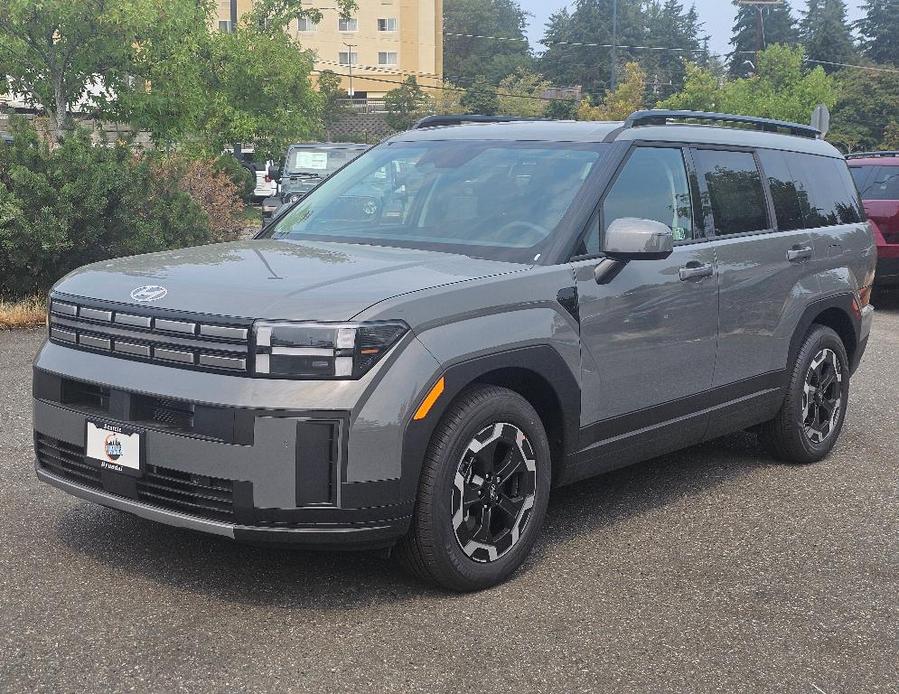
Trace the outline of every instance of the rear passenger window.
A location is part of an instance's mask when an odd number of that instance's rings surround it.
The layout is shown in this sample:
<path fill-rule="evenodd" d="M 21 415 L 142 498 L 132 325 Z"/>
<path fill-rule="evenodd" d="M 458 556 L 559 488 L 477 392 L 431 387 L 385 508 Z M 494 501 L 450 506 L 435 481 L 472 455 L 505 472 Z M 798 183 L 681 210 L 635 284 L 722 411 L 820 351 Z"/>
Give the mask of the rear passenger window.
<path fill-rule="evenodd" d="M 696 165 L 708 188 L 709 201 L 714 216 L 717 235 L 727 235 L 766 230 L 770 228 L 761 178 L 754 157 L 751 153 L 714 150 L 697 150 L 695 154 Z"/>
<path fill-rule="evenodd" d="M 793 179 L 785 154 L 779 151 L 761 150 L 759 155 L 764 173 L 768 181 L 772 196 L 779 230 L 788 231 L 806 228 L 802 205 L 800 201 L 800 194 Z"/>
<path fill-rule="evenodd" d="M 855 185 L 844 161 L 835 158 L 789 152 L 784 154 L 788 162 L 790 170 L 799 190 L 806 228 L 813 228 L 860 222 L 863 218 Z"/>
<path fill-rule="evenodd" d="M 877 166 L 873 167 L 854 167 L 852 171 L 856 178 L 862 199 L 867 200 L 888 200 L 892 201 L 899 200 L 899 166 Z M 863 179 L 855 172 L 862 172 L 866 174 Z"/>
<path fill-rule="evenodd" d="M 602 209 L 604 230 L 616 219 L 630 217 L 649 219 L 663 223 L 671 228 L 675 241 L 689 240 L 694 238 L 693 216 L 690 189 L 682 152 L 679 148 L 641 147 L 634 150 L 605 198 Z"/>

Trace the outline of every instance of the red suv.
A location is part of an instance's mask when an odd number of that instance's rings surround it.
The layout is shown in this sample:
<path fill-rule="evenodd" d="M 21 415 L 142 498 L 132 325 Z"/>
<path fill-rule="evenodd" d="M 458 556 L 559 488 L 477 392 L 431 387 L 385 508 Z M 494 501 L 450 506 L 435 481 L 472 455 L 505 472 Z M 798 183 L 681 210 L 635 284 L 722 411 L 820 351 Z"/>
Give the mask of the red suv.
<path fill-rule="evenodd" d="M 849 166 L 860 193 L 875 236 L 878 252 L 877 273 L 875 283 L 879 285 L 893 284 L 899 286 L 899 151 L 852 154 L 847 157 Z"/>

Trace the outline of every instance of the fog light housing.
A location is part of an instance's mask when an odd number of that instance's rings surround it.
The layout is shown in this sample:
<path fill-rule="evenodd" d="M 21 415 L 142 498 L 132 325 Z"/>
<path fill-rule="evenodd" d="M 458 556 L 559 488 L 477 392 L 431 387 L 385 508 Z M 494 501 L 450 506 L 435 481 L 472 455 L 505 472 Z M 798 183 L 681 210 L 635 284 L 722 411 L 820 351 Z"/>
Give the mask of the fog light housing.
<path fill-rule="evenodd" d="M 348 323 L 278 322 L 258 321 L 254 326 L 255 359 L 254 374 L 261 377 L 305 379 L 358 379 L 374 367 L 381 357 L 409 331 L 409 327 L 401 321 L 392 321 L 361 323 Z"/>

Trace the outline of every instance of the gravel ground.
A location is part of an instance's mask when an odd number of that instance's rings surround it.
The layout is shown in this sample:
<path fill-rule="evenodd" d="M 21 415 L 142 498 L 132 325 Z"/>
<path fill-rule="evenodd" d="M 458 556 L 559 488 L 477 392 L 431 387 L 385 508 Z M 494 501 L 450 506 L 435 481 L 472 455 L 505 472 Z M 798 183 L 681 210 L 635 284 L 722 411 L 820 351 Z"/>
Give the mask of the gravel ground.
<path fill-rule="evenodd" d="M 475 595 L 449 595 L 419 585 L 373 554 L 324 554 L 257 549 L 156 524 L 82 502 L 37 482 L 32 469 L 29 363 L 42 338 L 40 331 L 0 333 L 0 676 L 0 692 L 174 691 L 581 692 L 899 692 L 899 406 L 899 299 L 882 296 L 869 351 L 853 383 L 850 411 L 841 441 L 829 460 L 806 468 L 781 465 L 760 454 L 751 435 L 735 435 L 555 492 L 542 540 L 524 569 L 506 585 Z"/>

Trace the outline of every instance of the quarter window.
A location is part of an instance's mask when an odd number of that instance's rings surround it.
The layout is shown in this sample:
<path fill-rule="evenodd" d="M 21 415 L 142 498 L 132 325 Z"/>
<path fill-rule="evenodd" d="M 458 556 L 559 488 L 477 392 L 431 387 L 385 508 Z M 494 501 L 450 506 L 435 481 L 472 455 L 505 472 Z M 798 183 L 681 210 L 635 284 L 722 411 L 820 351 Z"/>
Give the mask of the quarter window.
<path fill-rule="evenodd" d="M 856 188 L 844 161 L 840 159 L 797 153 L 785 153 L 793 177 L 797 184 L 806 227 L 811 228 L 856 223 L 863 219 Z"/>
<path fill-rule="evenodd" d="M 762 231 L 770 228 L 760 174 L 752 153 L 714 150 L 697 150 L 695 159 L 700 175 L 704 177 L 708 190 L 709 202 L 714 216 L 717 235 L 727 235 Z"/>
<path fill-rule="evenodd" d="M 690 189 L 682 152 L 679 148 L 640 147 L 634 150 L 605 198 L 602 208 L 603 231 L 616 219 L 627 217 L 645 218 L 663 223 L 672 229 L 675 241 L 694 239 L 694 229 Z"/>

